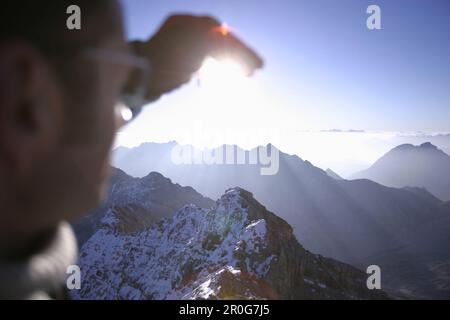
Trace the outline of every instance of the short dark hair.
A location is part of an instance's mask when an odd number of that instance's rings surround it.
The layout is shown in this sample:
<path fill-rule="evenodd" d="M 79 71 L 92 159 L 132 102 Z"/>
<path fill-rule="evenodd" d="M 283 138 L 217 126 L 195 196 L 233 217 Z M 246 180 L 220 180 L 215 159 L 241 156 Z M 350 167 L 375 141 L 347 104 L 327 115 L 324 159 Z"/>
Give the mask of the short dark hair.
<path fill-rule="evenodd" d="M 76 130 L 76 126 L 85 123 L 92 123 L 95 112 L 92 99 L 95 95 L 96 88 L 91 85 L 86 85 L 87 81 L 93 81 L 96 76 L 95 70 L 87 65 L 82 68 L 77 64 L 78 59 L 74 59 L 76 53 L 86 48 L 97 46 L 100 41 L 117 32 L 118 17 L 113 14 L 112 8 L 117 5 L 117 1 L 109 0 L 1 0 L 0 5 L 0 51 L 2 45 L 17 41 L 29 44 L 45 57 L 49 65 L 54 71 L 65 97 L 66 115 L 69 124 L 73 124 L 74 128 L 69 127 L 63 139 L 74 142 L 85 141 L 90 133 L 86 130 Z M 81 12 L 81 30 L 68 30 L 66 23 L 69 16 L 66 9 L 71 5 L 79 5 Z"/>
<path fill-rule="evenodd" d="M 81 49 L 87 46 L 93 45 L 103 36 L 108 33 L 113 26 L 102 23 L 97 23 L 83 24 L 80 31 L 69 30 L 66 26 L 66 22 L 69 15 L 66 11 L 70 5 L 78 5 L 81 10 L 82 22 L 99 20 L 103 13 L 110 8 L 113 1 L 109 0 L 2 0 L 0 3 L 0 42 L 17 40 L 29 42 L 44 53 L 51 56 Z M 90 31 L 85 29 L 90 27 Z"/>

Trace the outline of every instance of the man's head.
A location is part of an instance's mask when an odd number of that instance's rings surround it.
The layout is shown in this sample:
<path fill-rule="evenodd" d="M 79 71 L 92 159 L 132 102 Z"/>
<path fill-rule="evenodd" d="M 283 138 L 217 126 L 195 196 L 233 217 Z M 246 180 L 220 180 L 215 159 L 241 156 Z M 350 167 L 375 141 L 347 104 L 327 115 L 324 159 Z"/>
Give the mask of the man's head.
<path fill-rule="evenodd" d="M 109 165 L 109 154 L 116 127 L 116 121 L 113 108 L 121 88 L 126 80 L 129 70 L 122 66 L 98 59 L 94 59 L 85 54 L 89 49 L 98 48 L 114 51 L 126 50 L 119 5 L 115 1 L 107 0 L 51 1 L 7 0 L 1 2 L 0 19 L 0 252 L 7 250 L 6 246 L 32 239 L 38 234 L 54 226 L 61 220 L 74 218 L 97 203 L 101 197 Z M 67 30 L 66 21 L 69 16 L 66 12 L 67 6 L 77 4 L 81 10 L 81 30 Z"/>

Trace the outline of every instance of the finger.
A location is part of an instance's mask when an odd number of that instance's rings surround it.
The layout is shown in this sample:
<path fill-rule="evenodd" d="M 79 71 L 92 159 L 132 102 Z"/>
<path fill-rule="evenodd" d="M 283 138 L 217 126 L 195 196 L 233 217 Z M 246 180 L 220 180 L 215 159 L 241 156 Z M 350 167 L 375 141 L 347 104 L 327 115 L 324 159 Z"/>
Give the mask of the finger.
<path fill-rule="evenodd" d="M 210 34 L 210 54 L 216 58 L 229 57 L 238 61 L 245 67 L 246 73 L 250 75 L 257 69 L 262 68 L 264 64 L 263 60 L 253 49 L 248 46 L 233 34 L 216 28 Z"/>
<path fill-rule="evenodd" d="M 167 20 L 167 27 L 173 26 L 177 24 L 187 26 L 191 26 L 191 29 L 200 37 L 206 33 L 208 40 L 208 54 L 216 56 L 221 56 L 226 55 L 231 56 L 235 59 L 240 60 L 251 74 L 255 70 L 263 67 L 263 59 L 253 50 L 232 33 L 230 29 L 226 25 L 220 24 L 218 20 L 209 16 L 200 16 L 202 17 L 187 15 L 174 15 Z"/>
<path fill-rule="evenodd" d="M 196 29 L 205 33 L 212 29 L 212 28 L 220 26 L 222 24 L 218 20 L 210 16 L 198 16 L 183 14 L 175 14 L 168 17 L 163 24 L 160 29 L 160 31 L 164 31 L 168 29 L 180 27 L 184 27 L 188 26 L 189 28 Z"/>

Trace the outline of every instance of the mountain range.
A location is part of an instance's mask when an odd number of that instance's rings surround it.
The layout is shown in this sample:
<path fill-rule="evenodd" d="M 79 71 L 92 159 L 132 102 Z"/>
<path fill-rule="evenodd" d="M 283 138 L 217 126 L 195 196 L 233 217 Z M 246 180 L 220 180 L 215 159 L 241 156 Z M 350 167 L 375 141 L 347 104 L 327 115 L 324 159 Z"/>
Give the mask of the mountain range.
<path fill-rule="evenodd" d="M 94 232 L 81 246 L 79 264 L 83 275 L 81 290 L 72 291 L 72 298 L 79 299 L 387 299 L 387 295 L 382 290 L 369 290 L 366 285 L 367 274 L 349 265 L 308 252 L 298 243 L 289 224 L 269 211 L 254 199 L 252 194 L 240 188 L 234 188 L 227 191 L 208 210 L 193 204 L 186 204 L 175 212 L 150 224 L 141 225 L 128 217 L 136 211 L 138 217 L 142 217 L 142 210 L 150 210 L 146 213 L 151 215 L 152 201 L 158 199 L 157 207 L 162 206 L 176 193 L 187 201 L 193 200 L 208 205 L 210 201 L 200 198 L 189 189 L 172 184 L 158 174 L 152 173 L 141 179 L 127 177 L 122 171 L 116 170 L 107 204 L 96 212 L 97 221 Z M 146 202 L 145 209 L 134 209 L 141 204 L 140 196 L 145 193 Z M 128 215 L 123 215 L 118 208 L 120 204 L 130 209 Z M 152 194 L 165 194 L 163 198 L 156 198 Z M 113 201 L 110 197 L 122 200 Z"/>
<path fill-rule="evenodd" d="M 211 198 L 219 198 L 223 190 L 237 186 L 250 191 L 257 200 L 292 226 L 297 240 L 310 251 L 348 263 L 364 270 L 368 265 L 377 264 L 382 268 L 386 286 L 401 290 L 402 294 L 417 297 L 450 297 L 450 279 L 445 275 L 450 258 L 450 226 L 447 222 L 450 214 L 449 205 L 434 196 L 424 189 L 415 187 L 396 188 L 388 187 L 366 179 L 348 180 L 338 180 L 329 176 L 326 172 L 295 155 L 289 155 L 279 151 L 279 169 L 276 175 L 261 175 L 259 164 L 232 165 L 204 164 L 178 165 L 171 162 L 171 151 L 176 143 L 161 144 L 149 143 L 132 149 L 120 148 L 115 150 L 114 164 L 133 176 L 145 176 L 148 172 L 157 171 L 178 183 L 191 186 L 202 194 Z M 407 266 L 414 271 L 410 277 L 404 272 Z M 270 144 L 264 148 L 275 148 Z"/>
<path fill-rule="evenodd" d="M 116 227 L 121 231 L 127 233 L 135 232 L 143 229 L 162 219 L 170 217 L 179 209 L 186 204 L 194 204 L 202 208 L 209 208 L 214 205 L 214 201 L 201 195 L 191 187 L 183 187 L 178 184 L 174 184 L 167 178 L 156 172 L 152 172 L 143 178 L 135 178 L 128 175 L 120 169 L 112 167 L 112 171 L 106 198 L 101 205 L 92 210 L 72 224 L 76 234 L 79 246 L 80 247 L 96 232 L 101 225 L 104 215 L 107 210 L 112 210 L 115 216 L 119 217 L 121 222 Z"/>

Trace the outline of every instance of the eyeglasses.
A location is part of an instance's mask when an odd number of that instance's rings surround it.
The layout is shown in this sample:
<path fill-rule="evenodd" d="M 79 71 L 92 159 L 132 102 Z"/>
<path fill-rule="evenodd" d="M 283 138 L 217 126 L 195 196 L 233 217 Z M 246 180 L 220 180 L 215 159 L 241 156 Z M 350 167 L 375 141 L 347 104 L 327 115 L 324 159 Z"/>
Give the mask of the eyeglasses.
<path fill-rule="evenodd" d="M 145 86 L 150 72 L 150 64 L 147 59 L 125 51 L 116 51 L 100 48 L 90 48 L 83 51 L 83 55 L 85 58 L 98 60 L 131 67 L 133 70 L 130 76 L 134 85 L 124 87 L 115 106 L 116 115 L 125 123 L 129 122 L 135 118 L 139 114 L 143 107 L 143 106 L 149 102 L 145 99 L 146 90 Z"/>

